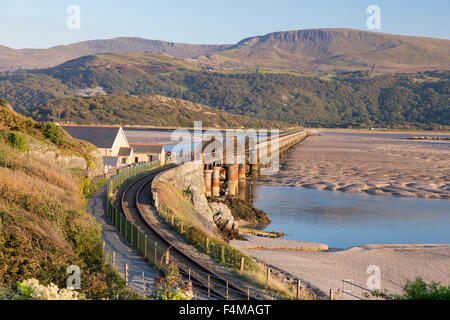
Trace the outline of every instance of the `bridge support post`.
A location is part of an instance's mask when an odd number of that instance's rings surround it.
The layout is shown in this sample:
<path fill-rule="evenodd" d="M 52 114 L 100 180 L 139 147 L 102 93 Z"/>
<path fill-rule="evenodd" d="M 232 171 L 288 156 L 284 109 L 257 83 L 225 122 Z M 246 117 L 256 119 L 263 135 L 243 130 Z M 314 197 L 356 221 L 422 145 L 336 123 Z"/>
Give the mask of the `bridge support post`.
<path fill-rule="evenodd" d="M 259 175 L 259 164 L 257 163 L 253 164 L 250 164 L 250 173 L 252 177 L 256 177 L 256 179 Z"/>
<path fill-rule="evenodd" d="M 213 168 L 212 187 L 212 196 L 215 197 L 219 197 L 220 195 L 220 167 L 215 167 Z"/>
<path fill-rule="evenodd" d="M 243 181 L 238 183 L 238 198 L 241 200 L 245 200 L 246 198 L 246 193 L 247 185 L 245 181 Z"/>
<path fill-rule="evenodd" d="M 238 165 L 234 164 L 229 164 L 231 165 L 227 165 L 227 174 L 228 192 L 228 196 L 235 196 L 236 194 L 236 189 L 238 189 Z"/>
<path fill-rule="evenodd" d="M 244 162 L 243 164 L 239 164 L 238 181 L 241 182 L 245 182 L 246 178 L 246 166 Z"/>
<path fill-rule="evenodd" d="M 204 173 L 205 185 L 206 191 L 206 195 L 207 197 L 211 197 L 212 193 L 212 180 L 213 170 L 205 170 Z"/>

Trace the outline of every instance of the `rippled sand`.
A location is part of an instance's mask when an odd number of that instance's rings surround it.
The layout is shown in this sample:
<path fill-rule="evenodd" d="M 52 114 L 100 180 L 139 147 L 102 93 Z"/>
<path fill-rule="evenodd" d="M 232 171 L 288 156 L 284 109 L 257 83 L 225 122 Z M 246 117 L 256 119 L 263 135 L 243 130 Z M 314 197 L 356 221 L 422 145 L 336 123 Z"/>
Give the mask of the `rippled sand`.
<path fill-rule="evenodd" d="M 264 184 L 275 185 L 314 188 L 312 189 L 351 192 L 364 192 L 377 195 L 390 195 L 412 197 L 450 199 L 450 142 L 444 143 L 442 141 L 438 143 L 407 140 L 405 135 L 387 134 L 380 135 L 374 134 L 340 133 L 332 133 L 322 132 L 317 135 L 308 138 L 293 148 L 282 161 L 280 170 L 278 174 L 262 180 Z"/>

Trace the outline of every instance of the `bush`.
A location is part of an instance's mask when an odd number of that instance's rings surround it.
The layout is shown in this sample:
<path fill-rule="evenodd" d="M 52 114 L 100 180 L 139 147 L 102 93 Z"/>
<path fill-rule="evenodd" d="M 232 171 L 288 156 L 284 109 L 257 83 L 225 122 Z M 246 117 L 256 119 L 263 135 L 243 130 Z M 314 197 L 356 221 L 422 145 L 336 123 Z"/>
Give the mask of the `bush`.
<path fill-rule="evenodd" d="M 191 300 L 193 296 L 192 288 L 183 281 L 177 266 L 172 262 L 171 262 L 164 278 L 157 279 L 153 285 L 152 292 L 152 298 L 159 300 Z"/>
<path fill-rule="evenodd" d="M 45 137 L 55 144 L 59 146 L 63 145 L 64 143 L 64 133 L 60 127 L 53 123 L 48 122 L 44 124 L 42 131 Z"/>
<path fill-rule="evenodd" d="M 450 300 L 450 285 L 446 287 L 441 285 L 437 282 L 426 283 L 421 277 L 417 277 L 414 281 L 407 280 L 407 281 L 403 288 L 403 294 L 399 295 L 395 295 L 389 294 L 387 290 L 381 291 L 378 290 L 371 294 L 374 296 L 383 298 L 387 300 Z"/>
<path fill-rule="evenodd" d="M 26 138 L 22 134 L 18 133 L 10 133 L 8 137 L 8 141 L 11 146 L 21 151 L 26 151 L 29 149 L 28 146 Z"/>

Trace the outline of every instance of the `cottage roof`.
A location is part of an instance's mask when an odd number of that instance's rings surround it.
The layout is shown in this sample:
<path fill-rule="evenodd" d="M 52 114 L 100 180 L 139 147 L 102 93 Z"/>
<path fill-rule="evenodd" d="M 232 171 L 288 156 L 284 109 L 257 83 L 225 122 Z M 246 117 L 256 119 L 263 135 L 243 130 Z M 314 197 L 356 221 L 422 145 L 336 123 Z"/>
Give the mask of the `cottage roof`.
<path fill-rule="evenodd" d="M 78 125 L 60 125 L 65 130 L 74 138 L 84 140 L 90 142 L 98 148 L 110 149 L 113 145 L 116 138 L 121 129 L 121 126 L 100 126 Z"/>
<path fill-rule="evenodd" d="M 103 164 L 111 167 L 116 167 L 118 162 L 118 157 L 103 157 Z"/>
<path fill-rule="evenodd" d="M 118 154 L 119 157 L 124 157 L 124 156 L 126 157 L 131 155 L 133 149 L 130 147 L 120 147 Z"/>
<path fill-rule="evenodd" d="M 160 154 L 164 151 L 164 146 L 161 144 L 131 144 L 130 142 L 130 145 L 133 149 L 133 153 L 138 154 Z"/>

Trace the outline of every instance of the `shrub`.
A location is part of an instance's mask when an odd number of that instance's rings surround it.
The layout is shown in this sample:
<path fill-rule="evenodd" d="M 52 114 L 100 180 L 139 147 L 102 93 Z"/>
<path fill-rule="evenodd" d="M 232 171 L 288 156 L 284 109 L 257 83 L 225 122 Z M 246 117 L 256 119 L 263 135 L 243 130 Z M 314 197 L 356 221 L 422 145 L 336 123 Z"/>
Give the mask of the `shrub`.
<path fill-rule="evenodd" d="M 64 143 L 64 133 L 60 127 L 53 123 L 49 122 L 45 123 L 42 129 L 42 131 L 45 137 L 55 144 L 59 146 L 63 145 Z"/>
<path fill-rule="evenodd" d="M 371 294 L 374 296 L 383 298 L 387 300 L 450 300 L 450 285 L 446 287 L 437 282 L 426 283 L 421 277 L 417 277 L 414 281 L 408 280 L 407 281 L 403 288 L 403 294 L 397 295 L 389 294 L 387 290 L 381 291 L 377 290 Z"/>
<path fill-rule="evenodd" d="M 38 279 L 29 279 L 17 283 L 18 291 L 18 298 L 26 300 L 77 300 L 84 299 L 84 295 L 81 295 L 76 291 L 69 289 L 62 288 L 58 288 L 55 284 L 51 283 L 47 286 L 40 284 Z"/>
<path fill-rule="evenodd" d="M 28 150 L 28 146 L 26 138 L 22 134 L 18 133 L 10 133 L 8 137 L 8 141 L 11 146 L 21 151 L 26 151 Z"/>
<path fill-rule="evenodd" d="M 186 285 L 183 281 L 177 266 L 171 261 L 167 270 L 164 278 L 157 279 L 153 284 L 152 293 L 152 298 L 160 300 L 191 300 L 193 297 L 193 293 L 189 285 Z"/>

